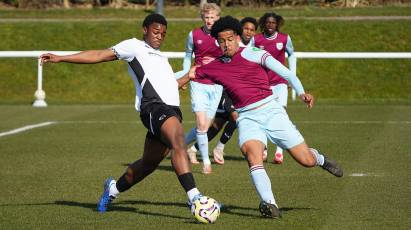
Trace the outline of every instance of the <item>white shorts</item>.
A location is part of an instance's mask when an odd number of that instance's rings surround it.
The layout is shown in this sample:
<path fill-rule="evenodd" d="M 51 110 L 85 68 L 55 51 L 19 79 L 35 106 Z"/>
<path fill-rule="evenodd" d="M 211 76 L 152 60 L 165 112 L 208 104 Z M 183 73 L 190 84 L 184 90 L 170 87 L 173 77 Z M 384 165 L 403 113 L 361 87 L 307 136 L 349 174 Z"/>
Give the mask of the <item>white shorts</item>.
<path fill-rule="evenodd" d="M 192 107 L 193 112 L 207 112 L 207 117 L 211 119 L 214 118 L 217 109 L 222 95 L 223 89 L 222 85 L 213 84 L 215 85 L 204 84 L 196 82 L 190 81 L 190 92 Z"/>
<path fill-rule="evenodd" d="M 275 96 L 275 100 L 282 106 L 285 107 L 287 107 L 288 95 L 288 85 L 283 83 L 270 87 L 272 91 L 274 96 Z"/>
<path fill-rule="evenodd" d="M 252 140 L 257 140 L 262 142 L 267 147 L 267 138 L 273 143 L 284 149 L 289 149 L 304 142 L 304 138 L 290 120 L 284 108 L 276 101 L 272 100 L 259 108 L 242 112 L 239 113 L 239 117 L 237 120 L 237 125 L 239 132 L 239 140 L 238 140 L 240 148 L 246 142 Z"/>

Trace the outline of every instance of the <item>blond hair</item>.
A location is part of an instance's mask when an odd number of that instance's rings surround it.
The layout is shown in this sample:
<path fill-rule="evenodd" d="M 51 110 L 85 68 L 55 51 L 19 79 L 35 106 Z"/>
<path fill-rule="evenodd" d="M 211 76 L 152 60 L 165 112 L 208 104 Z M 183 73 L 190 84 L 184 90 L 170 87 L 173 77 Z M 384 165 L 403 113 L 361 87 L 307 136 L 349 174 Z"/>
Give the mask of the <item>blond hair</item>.
<path fill-rule="evenodd" d="M 217 16 L 219 16 L 221 12 L 221 9 L 217 4 L 213 3 L 205 3 L 201 6 L 200 13 L 201 17 L 203 17 L 205 13 L 212 11 L 215 11 Z"/>

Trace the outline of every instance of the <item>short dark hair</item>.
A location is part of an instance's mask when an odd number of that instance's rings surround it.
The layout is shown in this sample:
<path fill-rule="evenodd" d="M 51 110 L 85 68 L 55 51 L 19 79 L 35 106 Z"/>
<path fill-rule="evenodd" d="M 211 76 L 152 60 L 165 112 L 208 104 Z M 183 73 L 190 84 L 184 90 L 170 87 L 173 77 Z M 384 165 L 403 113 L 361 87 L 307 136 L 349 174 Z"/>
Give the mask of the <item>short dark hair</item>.
<path fill-rule="evenodd" d="M 276 25 L 276 30 L 279 31 L 279 28 L 284 24 L 284 20 L 283 17 L 273 12 L 267 12 L 269 13 L 265 13 L 259 20 L 259 24 L 262 31 L 263 30 L 265 29 L 265 25 L 267 18 L 272 17 L 276 20 L 277 26 Z"/>
<path fill-rule="evenodd" d="M 146 17 L 143 22 L 143 27 L 147 27 L 148 28 L 151 24 L 156 23 L 157 23 L 161 24 L 167 27 L 167 21 L 163 15 L 155 13 L 153 13 L 147 16 Z"/>
<path fill-rule="evenodd" d="M 241 26 L 244 26 L 246 22 L 247 23 L 251 23 L 254 24 L 256 31 L 258 28 L 258 24 L 256 19 L 252 17 L 247 17 L 243 18 L 240 22 Z"/>
<path fill-rule="evenodd" d="M 231 16 L 224 16 L 226 17 L 222 17 L 213 24 L 211 31 L 211 35 L 215 38 L 217 39 L 218 37 L 218 33 L 219 33 L 226 30 L 233 30 L 236 34 L 241 36 L 242 34 L 242 27 L 239 21 Z"/>

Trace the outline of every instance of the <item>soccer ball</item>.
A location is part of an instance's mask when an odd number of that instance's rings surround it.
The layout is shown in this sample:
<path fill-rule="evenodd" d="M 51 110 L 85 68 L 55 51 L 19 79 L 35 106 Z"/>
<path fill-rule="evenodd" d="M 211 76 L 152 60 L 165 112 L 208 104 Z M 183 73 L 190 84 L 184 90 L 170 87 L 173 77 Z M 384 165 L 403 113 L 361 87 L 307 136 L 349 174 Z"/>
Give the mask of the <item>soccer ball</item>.
<path fill-rule="evenodd" d="M 191 206 L 191 211 L 197 221 L 204 224 L 213 223 L 216 221 L 220 213 L 220 207 L 217 201 L 212 198 L 205 196 L 203 196 L 196 200 L 195 200 Z"/>

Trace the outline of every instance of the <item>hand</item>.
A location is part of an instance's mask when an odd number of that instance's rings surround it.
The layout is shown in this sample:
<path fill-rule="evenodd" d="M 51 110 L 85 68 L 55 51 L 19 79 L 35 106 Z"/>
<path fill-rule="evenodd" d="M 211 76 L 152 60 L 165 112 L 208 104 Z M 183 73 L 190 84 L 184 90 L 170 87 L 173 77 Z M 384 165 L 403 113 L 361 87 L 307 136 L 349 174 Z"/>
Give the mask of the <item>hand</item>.
<path fill-rule="evenodd" d="M 300 97 L 303 102 L 306 103 L 308 108 L 311 109 L 313 107 L 314 101 L 314 97 L 310 94 L 304 93 L 306 94 L 301 94 Z"/>
<path fill-rule="evenodd" d="M 190 79 L 195 79 L 195 71 L 197 67 L 198 66 L 192 66 L 189 71 L 188 75 Z"/>
<path fill-rule="evenodd" d="M 48 62 L 53 63 L 57 63 L 61 61 L 60 56 L 54 54 L 48 53 L 40 55 L 41 63 L 46 63 Z"/>

